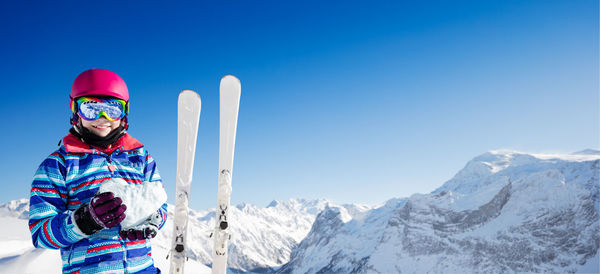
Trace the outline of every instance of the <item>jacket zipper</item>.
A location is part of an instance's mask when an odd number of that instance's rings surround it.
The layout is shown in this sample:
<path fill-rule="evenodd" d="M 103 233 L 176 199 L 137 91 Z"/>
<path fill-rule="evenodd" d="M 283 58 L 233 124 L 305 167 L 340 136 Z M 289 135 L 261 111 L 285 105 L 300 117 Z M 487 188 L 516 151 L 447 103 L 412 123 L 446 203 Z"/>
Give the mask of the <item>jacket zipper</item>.
<path fill-rule="evenodd" d="M 106 155 L 105 158 L 106 156 L 108 170 L 110 171 L 111 177 L 114 175 L 114 170 L 115 172 L 116 167 L 112 162 L 112 160 L 111 155 Z"/>

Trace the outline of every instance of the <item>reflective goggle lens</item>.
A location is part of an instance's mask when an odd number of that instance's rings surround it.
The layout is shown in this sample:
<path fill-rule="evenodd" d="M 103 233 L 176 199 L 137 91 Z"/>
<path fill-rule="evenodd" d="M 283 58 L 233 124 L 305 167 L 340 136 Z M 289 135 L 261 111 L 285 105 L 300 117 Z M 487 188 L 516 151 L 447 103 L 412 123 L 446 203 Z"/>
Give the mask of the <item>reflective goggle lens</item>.
<path fill-rule="evenodd" d="M 111 121 L 114 121 L 123 118 L 125 115 L 125 109 L 126 103 L 124 100 L 116 99 L 104 99 L 85 97 L 77 99 L 78 112 L 79 116 L 84 119 L 92 121 L 98 119 L 102 116 Z"/>

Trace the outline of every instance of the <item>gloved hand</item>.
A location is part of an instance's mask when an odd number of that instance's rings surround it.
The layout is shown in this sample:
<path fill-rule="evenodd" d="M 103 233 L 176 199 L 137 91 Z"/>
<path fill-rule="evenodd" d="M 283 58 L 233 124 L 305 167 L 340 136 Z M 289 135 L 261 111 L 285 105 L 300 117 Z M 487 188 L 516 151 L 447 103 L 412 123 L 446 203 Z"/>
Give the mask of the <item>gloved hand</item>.
<path fill-rule="evenodd" d="M 127 239 L 131 241 L 139 240 L 148 239 L 154 238 L 157 234 L 158 230 L 158 226 L 159 226 L 162 220 L 162 216 L 158 210 L 157 212 L 148 217 L 142 224 L 133 228 L 127 230 L 123 230 L 119 233 L 122 238 Z"/>
<path fill-rule="evenodd" d="M 157 232 L 155 229 L 148 227 L 141 229 L 132 229 L 120 231 L 120 236 L 125 239 L 129 239 L 131 241 L 141 240 L 154 238 L 157 234 Z"/>
<path fill-rule="evenodd" d="M 74 212 L 74 218 L 75 222 L 82 232 L 88 235 L 91 235 L 105 228 L 111 228 L 118 225 L 127 216 L 123 213 L 127 210 L 126 204 L 122 204 L 122 200 L 117 197 L 115 199 L 113 192 L 103 192 L 95 195 L 89 204 L 84 204 Z"/>

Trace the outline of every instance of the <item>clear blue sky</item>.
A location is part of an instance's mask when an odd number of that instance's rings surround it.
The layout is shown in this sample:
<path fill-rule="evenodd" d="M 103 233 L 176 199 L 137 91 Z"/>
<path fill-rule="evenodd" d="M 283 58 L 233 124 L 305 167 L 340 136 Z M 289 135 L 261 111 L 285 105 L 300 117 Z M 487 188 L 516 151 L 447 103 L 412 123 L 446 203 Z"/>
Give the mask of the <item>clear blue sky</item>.
<path fill-rule="evenodd" d="M 3 3 L 0 12 L 0 76 L 3 98 L 0 102 L 0 114 L 3 118 L 0 203 L 28 196 L 31 179 L 39 163 L 54 150 L 69 128 L 68 94 L 73 80 L 82 70 L 95 67 L 114 70 L 128 83 L 131 97 L 130 133 L 147 145 L 158 164 L 167 191 L 173 197 L 176 159 L 176 102 L 180 89 L 195 89 L 203 99 L 191 201 L 192 207 L 201 210 L 215 206 L 218 162 L 218 86 L 221 75 L 234 74 L 242 80 L 242 92 L 236 148 L 232 203 L 248 202 L 265 207 L 272 199 L 305 198 L 326 198 L 338 203 L 381 203 L 391 198 L 430 192 L 449 179 L 471 158 L 492 149 L 514 149 L 529 152 L 571 152 L 600 146 L 598 1 L 530 1 L 177 1 L 173 3 L 146 1 L 12 1 Z"/>

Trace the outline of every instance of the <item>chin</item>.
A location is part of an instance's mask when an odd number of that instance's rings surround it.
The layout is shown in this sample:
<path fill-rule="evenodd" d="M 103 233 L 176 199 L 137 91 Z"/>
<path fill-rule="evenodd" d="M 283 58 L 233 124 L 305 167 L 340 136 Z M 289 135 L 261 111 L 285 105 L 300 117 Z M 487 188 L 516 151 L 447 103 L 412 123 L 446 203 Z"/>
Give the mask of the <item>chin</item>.
<path fill-rule="evenodd" d="M 94 133 L 100 137 L 104 137 L 108 136 L 111 131 L 111 130 L 107 131 L 100 131 L 102 132 L 95 131 Z"/>

